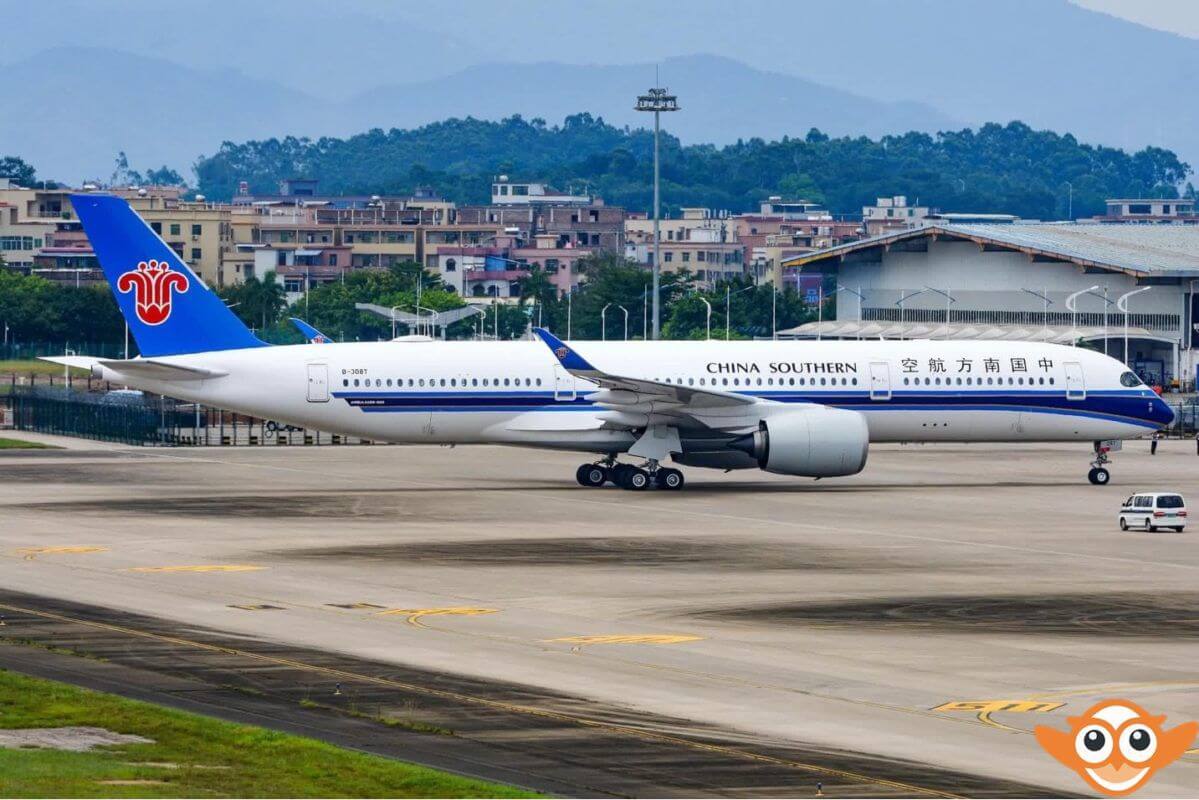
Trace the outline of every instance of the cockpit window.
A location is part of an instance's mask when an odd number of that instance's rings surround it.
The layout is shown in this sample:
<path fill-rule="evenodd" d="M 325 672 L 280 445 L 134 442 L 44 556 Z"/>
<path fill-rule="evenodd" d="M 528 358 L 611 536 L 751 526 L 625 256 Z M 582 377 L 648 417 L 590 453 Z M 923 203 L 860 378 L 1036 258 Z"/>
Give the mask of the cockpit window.
<path fill-rule="evenodd" d="M 1141 386 L 1142 382 L 1134 372 L 1126 371 L 1120 377 L 1120 382 L 1122 386 L 1129 387 L 1134 387 Z"/>

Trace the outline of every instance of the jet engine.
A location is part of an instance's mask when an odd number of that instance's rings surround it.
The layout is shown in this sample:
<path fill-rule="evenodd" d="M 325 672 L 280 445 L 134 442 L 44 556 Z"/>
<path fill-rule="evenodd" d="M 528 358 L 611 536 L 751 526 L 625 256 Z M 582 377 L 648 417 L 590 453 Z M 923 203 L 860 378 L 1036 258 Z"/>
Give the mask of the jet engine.
<path fill-rule="evenodd" d="M 861 471 L 866 463 L 869 443 L 867 423 L 862 415 L 855 411 L 819 406 L 768 417 L 760 422 L 758 431 L 738 438 L 729 443 L 729 447 L 747 454 L 756 460 L 761 469 L 773 473 L 813 477 L 831 477 L 852 475 Z"/>

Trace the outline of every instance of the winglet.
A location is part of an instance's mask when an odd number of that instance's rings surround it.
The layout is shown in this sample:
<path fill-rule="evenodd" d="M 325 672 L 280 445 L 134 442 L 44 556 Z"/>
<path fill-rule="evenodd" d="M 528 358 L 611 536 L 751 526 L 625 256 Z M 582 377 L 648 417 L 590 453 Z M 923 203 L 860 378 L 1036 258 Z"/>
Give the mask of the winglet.
<path fill-rule="evenodd" d="M 304 321 L 294 317 L 288 318 L 310 344 L 327 344 L 332 343 L 332 339 Z"/>
<path fill-rule="evenodd" d="M 596 373 L 600 371 L 579 354 L 544 328 L 534 327 L 533 331 L 549 348 L 553 354 L 568 372 L 591 372 Z"/>

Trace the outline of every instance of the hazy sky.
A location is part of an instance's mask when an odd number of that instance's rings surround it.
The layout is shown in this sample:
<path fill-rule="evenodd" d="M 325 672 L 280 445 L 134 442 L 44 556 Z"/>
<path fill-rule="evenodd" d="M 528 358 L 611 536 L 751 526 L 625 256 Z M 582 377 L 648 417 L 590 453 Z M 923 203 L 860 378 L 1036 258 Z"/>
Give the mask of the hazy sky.
<path fill-rule="evenodd" d="M 1194 0 L 1072 0 L 1076 5 L 1093 10 L 1108 13 L 1150 27 L 1194 38 L 1199 38 L 1199 3 Z"/>

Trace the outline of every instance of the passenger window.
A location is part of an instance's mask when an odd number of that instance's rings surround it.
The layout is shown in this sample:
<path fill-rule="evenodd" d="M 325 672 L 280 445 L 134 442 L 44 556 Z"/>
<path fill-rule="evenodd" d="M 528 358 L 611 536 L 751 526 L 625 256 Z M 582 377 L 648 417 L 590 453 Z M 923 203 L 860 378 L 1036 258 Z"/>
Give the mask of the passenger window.
<path fill-rule="evenodd" d="M 358 387 L 359 385 L 359 379 L 354 379 L 354 381 L 353 382 L 355 387 Z"/>
<path fill-rule="evenodd" d="M 688 381 L 688 385 L 694 385 L 694 378 L 690 378 L 689 376 Z"/>
<path fill-rule="evenodd" d="M 477 378 L 472 378 L 471 381 L 471 385 L 475 387 L 479 386 L 479 382 Z"/>
<path fill-rule="evenodd" d="M 502 381 L 504 386 L 509 386 L 510 384 L 510 379 L 506 378 Z"/>
<path fill-rule="evenodd" d="M 538 377 L 535 381 L 535 385 L 539 387 L 542 385 L 542 379 Z"/>
<path fill-rule="evenodd" d="M 349 385 L 349 380 L 347 379 L 343 379 L 343 387 L 348 387 Z"/>
<path fill-rule="evenodd" d="M 904 385 L 909 385 L 910 381 L 910 379 L 906 377 L 903 380 Z"/>
<path fill-rule="evenodd" d="M 425 386 L 425 380 L 426 379 L 423 378 L 419 379 L 419 384 L 420 388 Z"/>
<path fill-rule="evenodd" d="M 386 385 L 387 387 L 391 387 L 393 382 L 391 378 L 387 378 L 389 379 L 386 379 Z"/>

